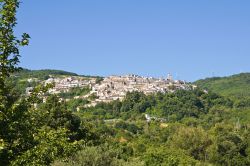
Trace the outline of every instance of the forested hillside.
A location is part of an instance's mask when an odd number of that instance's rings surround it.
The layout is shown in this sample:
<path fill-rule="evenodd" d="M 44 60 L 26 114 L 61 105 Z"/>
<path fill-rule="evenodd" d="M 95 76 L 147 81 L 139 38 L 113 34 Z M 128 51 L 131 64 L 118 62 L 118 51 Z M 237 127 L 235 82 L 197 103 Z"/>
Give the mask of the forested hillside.
<path fill-rule="evenodd" d="M 240 73 L 242 74 L 238 74 L 227 77 L 217 77 L 204 79 L 196 81 L 195 84 L 196 84 L 200 87 L 206 89 L 211 90 L 219 94 L 230 97 L 250 97 L 250 73 Z"/>
<path fill-rule="evenodd" d="M 98 134 L 103 142 L 97 146 L 87 148 L 68 158 L 64 161 L 60 160 L 55 162 L 54 165 L 88 165 L 85 163 L 90 163 L 94 165 L 119 165 L 117 162 L 123 165 L 189 165 L 250 165 L 249 150 L 250 137 L 249 132 L 250 118 L 250 107 L 245 107 L 239 106 L 231 99 L 212 93 L 206 93 L 198 89 L 188 91 L 181 90 L 174 93 L 164 94 L 159 93 L 147 96 L 139 92 L 128 93 L 124 101 L 115 101 L 109 104 L 103 103 L 91 108 L 83 108 L 76 114 L 80 117 L 94 126 L 93 131 Z"/>
<path fill-rule="evenodd" d="M 53 76 L 59 75 L 77 76 L 79 76 L 75 73 L 59 70 L 46 69 L 42 70 L 35 70 L 23 69 L 19 72 L 17 72 L 12 75 L 23 78 L 32 78 L 34 77 L 39 79 L 44 80 L 50 75 L 55 75 Z"/>

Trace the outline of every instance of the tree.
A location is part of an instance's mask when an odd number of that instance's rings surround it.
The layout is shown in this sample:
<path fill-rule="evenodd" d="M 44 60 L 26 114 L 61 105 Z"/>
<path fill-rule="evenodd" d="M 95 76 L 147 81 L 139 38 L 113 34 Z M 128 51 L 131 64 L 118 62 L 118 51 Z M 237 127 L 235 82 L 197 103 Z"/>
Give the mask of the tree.
<path fill-rule="evenodd" d="M 184 150 L 191 156 L 197 160 L 199 160 L 206 161 L 207 153 L 207 149 L 212 143 L 211 139 L 209 138 L 208 134 L 206 134 L 204 130 L 200 128 L 186 127 L 180 127 L 172 137 L 169 142 L 170 146 L 171 146 L 174 148 Z"/>
<path fill-rule="evenodd" d="M 10 76 L 10 74 L 20 69 L 20 68 L 16 67 L 19 62 L 19 58 L 20 56 L 19 51 L 19 47 L 22 46 L 28 45 L 29 41 L 28 39 L 30 38 L 28 34 L 24 33 L 21 40 L 18 40 L 14 35 L 14 31 L 13 29 L 17 23 L 16 22 L 16 13 L 17 9 L 19 6 L 19 0 L 1 0 L 0 3 L 1 8 L 0 10 L 1 14 L 0 21 L 0 65 L 1 63 L 0 70 L 0 82 L 1 92 L 5 86 L 4 82 L 5 82 L 6 78 Z"/>
<path fill-rule="evenodd" d="M 67 134 L 67 130 L 62 128 L 56 130 L 45 127 L 43 128 L 39 129 L 38 133 L 34 135 L 35 139 L 37 143 L 33 148 L 31 148 L 20 155 L 13 161 L 12 160 L 11 165 L 15 166 L 26 165 L 48 165 L 56 159 L 60 157 L 66 157 L 71 155 L 75 152 L 80 149 L 81 145 L 81 144 L 85 143 L 81 141 L 77 141 L 70 143 L 69 143 Z"/>
<path fill-rule="evenodd" d="M 229 125 L 221 124 L 216 124 L 211 130 L 211 134 L 215 135 L 213 144 L 209 149 L 209 158 L 210 162 L 220 165 L 233 165 L 237 166 L 244 165 L 249 165 L 250 163 L 248 159 L 248 157 L 249 157 L 247 153 L 248 143 L 238 132 L 235 132 L 233 126 Z"/>
<path fill-rule="evenodd" d="M 199 165 L 197 160 L 195 160 L 191 157 L 185 154 L 183 150 L 166 147 L 160 146 L 162 147 L 153 148 L 149 148 L 145 154 L 141 157 L 143 161 L 144 161 L 146 166 L 154 166 L 165 165 L 169 166 L 188 165 Z"/>
<path fill-rule="evenodd" d="M 119 159 L 120 154 L 121 156 L 121 152 L 119 149 L 105 146 L 100 146 L 96 147 L 86 147 L 81 151 L 79 151 L 76 155 L 69 159 L 69 161 L 64 162 L 60 161 L 56 161 L 52 166 L 108 166 L 106 165 L 113 166 L 118 166 L 116 165 L 123 166 L 140 166 L 144 165 L 142 161 L 138 160 L 132 160 L 127 162 L 121 159 Z"/>
<path fill-rule="evenodd" d="M 19 0 L 0 0 L 0 66 L 0 137 L 0 165 L 47 165 L 58 157 L 62 157 L 65 154 L 69 154 L 76 149 L 75 147 L 84 139 L 82 138 L 90 137 L 87 130 L 81 126 L 81 122 L 79 117 L 77 117 L 70 112 L 64 109 L 65 105 L 61 104 L 56 97 L 51 96 L 43 112 L 39 108 L 35 108 L 34 105 L 40 102 L 43 96 L 50 86 L 45 86 L 41 85 L 35 88 L 30 97 L 26 98 L 20 96 L 15 93 L 13 88 L 9 86 L 7 79 L 15 72 L 21 70 L 18 66 L 20 54 L 19 53 L 19 47 L 28 44 L 29 34 L 23 34 L 21 40 L 16 39 L 13 28 L 16 26 L 16 11 L 19 6 Z"/>
<path fill-rule="evenodd" d="M 27 120 L 30 116 L 28 112 L 27 113 L 28 105 L 24 100 L 20 100 L 19 98 L 6 83 L 6 79 L 14 72 L 20 69 L 16 66 L 19 62 L 20 53 L 19 55 L 19 47 L 22 46 L 28 45 L 29 41 L 28 39 L 30 38 L 28 34 L 24 33 L 21 40 L 18 40 L 14 35 L 14 28 L 16 24 L 16 12 L 19 5 L 19 0 L 1 0 L 0 3 L 0 104 L 0 141 L 0 163 L 6 166 L 9 162 L 15 155 L 20 153 L 28 148 L 32 145 L 32 138 L 30 134 L 31 130 L 32 130 L 30 121 Z"/>
<path fill-rule="evenodd" d="M 127 112 L 132 110 L 136 104 L 142 101 L 146 96 L 143 92 L 133 91 L 135 92 L 129 92 L 127 93 L 122 105 L 121 110 L 123 112 Z"/>

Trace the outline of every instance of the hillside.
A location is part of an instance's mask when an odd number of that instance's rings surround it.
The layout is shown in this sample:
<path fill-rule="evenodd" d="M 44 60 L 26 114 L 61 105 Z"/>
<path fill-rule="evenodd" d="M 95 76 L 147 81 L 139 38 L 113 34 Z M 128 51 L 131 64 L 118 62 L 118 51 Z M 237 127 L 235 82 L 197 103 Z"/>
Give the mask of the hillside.
<path fill-rule="evenodd" d="M 216 77 L 199 80 L 193 83 L 195 84 L 202 88 L 215 92 L 224 96 L 233 97 L 250 97 L 250 73 L 240 73 L 242 74 L 238 74 L 227 77 Z"/>
<path fill-rule="evenodd" d="M 42 82 L 46 81 L 47 80 L 52 77 L 53 78 L 60 78 L 62 79 L 68 77 L 74 77 L 77 79 L 85 79 L 98 78 L 100 77 L 95 77 L 79 75 L 75 73 L 65 71 L 61 70 L 53 70 L 49 69 L 39 70 L 33 70 L 23 69 L 22 71 L 16 72 L 12 74 L 9 81 L 12 82 L 13 86 L 15 87 L 16 91 L 22 94 L 24 94 L 27 87 L 34 87 Z"/>
<path fill-rule="evenodd" d="M 44 69 L 42 70 L 34 70 L 24 69 L 19 72 L 14 73 L 13 75 L 16 77 L 23 78 L 21 79 L 30 78 L 36 78 L 40 80 L 43 80 L 48 79 L 46 78 L 50 76 L 48 75 L 54 75 L 52 76 L 58 75 L 56 76 L 60 75 L 75 76 L 79 76 L 75 73 L 69 72 L 61 70 Z"/>

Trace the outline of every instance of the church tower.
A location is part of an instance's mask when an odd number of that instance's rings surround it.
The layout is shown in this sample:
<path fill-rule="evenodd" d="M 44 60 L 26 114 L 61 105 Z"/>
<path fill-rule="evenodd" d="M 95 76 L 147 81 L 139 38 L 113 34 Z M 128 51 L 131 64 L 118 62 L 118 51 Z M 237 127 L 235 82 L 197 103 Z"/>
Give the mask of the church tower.
<path fill-rule="evenodd" d="M 169 73 L 167 76 L 167 80 L 171 82 L 173 81 L 173 76 Z"/>

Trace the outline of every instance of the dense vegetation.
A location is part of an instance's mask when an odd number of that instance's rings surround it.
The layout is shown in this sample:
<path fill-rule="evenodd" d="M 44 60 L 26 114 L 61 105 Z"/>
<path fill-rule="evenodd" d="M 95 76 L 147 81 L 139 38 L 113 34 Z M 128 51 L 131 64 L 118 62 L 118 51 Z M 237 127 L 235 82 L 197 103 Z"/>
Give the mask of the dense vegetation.
<path fill-rule="evenodd" d="M 187 91 L 181 90 L 171 93 L 146 95 L 140 92 L 129 92 L 123 101 L 114 101 L 110 103 L 101 103 L 94 107 L 87 108 L 83 106 L 88 102 L 80 99 L 60 100 L 64 96 L 48 95 L 44 99 L 44 95 L 53 85 L 36 85 L 30 96 L 24 96 L 19 93 L 13 83 L 19 79 L 14 76 L 19 69 L 17 66 L 19 62 L 19 46 L 28 45 L 29 35 L 24 33 L 20 41 L 14 35 L 13 29 L 16 24 L 15 12 L 19 5 L 19 0 L 1 0 L 0 5 L 1 9 L 0 38 L 0 154 L 0 165 L 31 165 L 76 166 L 80 165 L 95 166 L 119 165 L 123 166 L 194 165 L 228 165 L 239 166 L 250 165 L 250 107 L 245 97 L 246 93 L 239 95 L 237 99 L 212 92 L 207 93 L 199 88 Z M 75 94 L 84 94 L 89 89 L 73 89 L 68 94 L 64 94 L 68 99 Z M 145 114 L 151 115 L 151 120 L 146 120 Z M 241 86 L 247 91 L 248 86 Z M 44 77 L 40 72 L 39 77 Z M 236 96 L 238 92 L 234 92 Z"/>
<path fill-rule="evenodd" d="M 232 100 L 218 95 L 214 93 L 206 93 L 201 90 L 198 89 L 190 91 L 178 91 L 174 93 L 164 94 L 158 94 L 147 96 L 139 92 L 128 93 L 127 96 L 123 102 L 116 101 L 108 104 L 100 104 L 93 108 L 88 108 L 82 109 L 78 115 L 86 120 L 93 123 L 98 133 L 102 135 L 111 145 L 120 147 L 118 149 L 122 151 L 118 158 L 127 161 L 132 161 L 137 160 L 139 165 L 204 165 L 208 164 L 217 165 L 249 165 L 249 136 L 250 108 L 237 107 Z M 148 123 L 144 116 L 145 113 L 158 118 Z M 79 154 L 74 157 L 73 161 L 77 161 L 79 156 Z M 74 163 L 80 165 L 82 159 L 79 163 Z M 68 163 L 72 162 L 71 158 Z"/>
<path fill-rule="evenodd" d="M 249 87 L 250 81 L 250 73 L 243 73 L 239 74 L 227 77 L 217 77 L 209 78 L 197 81 L 194 83 L 201 87 L 206 89 L 211 90 L 219 94 L 230 97 L 250 97 L 250 85 Z"/>
<path fill-rule="evenodd" d="M 27 78 L 37 78 L 41 80 L 45 80 L 47 79 L 49 75 L 57 76 L 58 75 L 75 76 L 79 76 L 75 73 L 59 70 L 53 70 L 49 69 L 41 70 L 33 70 L 23 69 L 22 71 L 14 73 L 13 75 L 17 77 L 21 77 L 22 79 Z"/>

